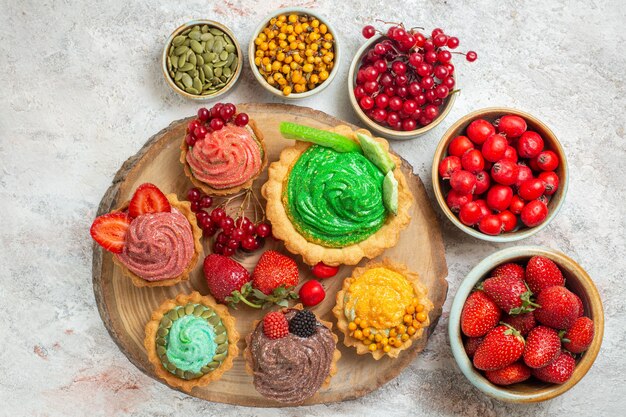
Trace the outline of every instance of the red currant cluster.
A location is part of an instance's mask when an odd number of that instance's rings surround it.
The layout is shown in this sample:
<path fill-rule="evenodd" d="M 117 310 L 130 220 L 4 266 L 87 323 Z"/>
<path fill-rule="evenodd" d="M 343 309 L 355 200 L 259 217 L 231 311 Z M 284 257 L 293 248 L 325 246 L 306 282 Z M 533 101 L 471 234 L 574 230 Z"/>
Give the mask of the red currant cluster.
<path fill-rule="evenodd" d="M 427 37 L 416 29 L 406 30 L 401 23 L 389 28 L 384 39 L 376 43 L 363 58 L 356 75 L 356 83 L 354 94 L 360 106 L 370 118 L 379 124 L 397 130 L 410 131 L 429 124 L 439 116 L 441 107 L 445 98 L 452 94 L 455 83 L 454 74 L 455 67 L 451 62 L 453 53 L 444 48 L 455 49 L 459 44 L 459 39 L 445 34 L 441 28 L 432 30 L 431 37 Z M 377 32 L 372 25 L 363 27 L 363 36 L 370 38 Z M 470 63 L 477 59 L 476 52 L 470 51 L 465 56 Z"/>
<path fill-rule="evenodd" d="M 237 113 L 235 104 L 230 103 L 217 103 L 210 109 L 203 107 L 198 110 L 196 119 L 192 120 L 187 127 L 187 134 L 185 138 L 187 145 L 193 147 L 197 140 L 203 139 L 208 133 L 222 129 L 224 125 L 232 121 L 236 126 L 244 126 L 248 124 L 249 118 L 246 113 Z"/>
<path fill-rule="evenodd" d="M 218 233 L 212 248 L 214 253 L 226 256 L 232 256 L 238 248 L 250 252 L 257 250 L 262 246 L 263 239 L 271 235 L 271 226 L 263 221 L 255 223 L 243 214 L 243 204 L 250 199 L 244 196 L 244 202 L 235 219 L 227 214 L 226 207 L 230 199 L 221 205 L 212 209 L 210 213 L 204 210 L 210 208 L 213 204 L 213 198 L 204 194 L 197 188 L 191 188 L 186 196 L 191 203 L 191 208 L 196 214 L 197 223 L 203 231 L 204 237 L 211 237 Z M 248 189 L 244 194 L 252 193 Z"/>
<path fill-rule="evenodd" d="M 493 124 L 484 119 L 476 119 L 469 124 L 464 135 L 456 136 L 448 145 L 448 155 L 440 162 L 438 169 L 441 179 L 448 180 L 451 188 L 446 195 L 446 202 L 452 211 L 457 213 L 461 222 L 468 226 L 475 226 L 485 234 L 494 235 L 513 231 L 522 226 L 534 227 L 544 222 L 549 213 L 548 204 L 552 196 L 559 188 L 559 177 L 555 171 L 559 164 L 559 156 L 553 151 L 545 148 L 544 141 L 540 134 L 527 128 L 526 119 L 516 115 L 504 115 Z"/>

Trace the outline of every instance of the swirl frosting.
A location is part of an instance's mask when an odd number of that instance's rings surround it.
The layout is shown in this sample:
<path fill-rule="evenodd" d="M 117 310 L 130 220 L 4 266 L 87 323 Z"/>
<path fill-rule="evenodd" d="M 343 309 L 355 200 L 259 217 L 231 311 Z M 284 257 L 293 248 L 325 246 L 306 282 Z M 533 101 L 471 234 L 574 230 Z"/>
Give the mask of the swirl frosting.
<path fill-rule="evenodd" d="M 326 247 L 344 247 L 364 240 L 381 228 L 385 221 L 387 213 L 382 201 L 382 190 L 383 176 L 376 166 L 361 154 L 354 152 L 339 153 L 329 148 L 313 145 L 302 154 L 291 169 L 283 199 L 288 214 L 298 232 L 308 240 Z"/>
<path fill-rule="evenodd" d="M 166 355 L 169 361 L 179 369 L 183 371 L 187 371 L 195 373 L 200 373 L 202 368 L 213 359 L 217 346 L 215 342 L 215 331 L 204 319 L 191 315 L 187 315 L 174 322 L 169 332 Z"/>
<path fill-rule="evenodd" d="M 253 361 L 254 384 L 257 391 L 266 397 L 284 403 L 300 403 L 315 394 L 320 388 L 330 373 L 335 346 L 335 342 L 329 329 L 318 321 L 316 333 L 306 339 L 290 333 L 281 339 L 269 339 L 264 335 L 262 323 L 257 326 L 251 337 L 251 350 Z M 296 314 L 297 310 L 291 309 L 285 314 L 288 321 Z"/>
<path fill-rule="evenodd" d="M 225 189 L 240 186 L 259 173 L 262 165 L 263 150 L 253 135 L 250 128 L 227 124 L 221 129 L 210 133 L 196 143 L 187 153 L 186 160 L 190 167 L 195 178 L 207 184 L 214 189 Z"/>
<path fill-rule="evenodd" d="M 139 216 L 132 220 L 126 235 L 126 242 L 122 253 L 116 255 L 120 262 L 135 274 L 148 281 L 158 281 L 173 278 L 183 273 L 194 254 L 194 245 L 192 229 L 187 218 L 173 207 L 171 212 L 152 213 Z"/>

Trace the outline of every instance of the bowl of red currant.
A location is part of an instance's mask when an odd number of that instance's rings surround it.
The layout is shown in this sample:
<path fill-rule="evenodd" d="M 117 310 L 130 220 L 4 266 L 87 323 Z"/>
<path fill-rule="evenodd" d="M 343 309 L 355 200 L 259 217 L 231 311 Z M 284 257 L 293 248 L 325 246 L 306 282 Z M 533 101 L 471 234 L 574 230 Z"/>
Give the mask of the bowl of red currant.
<path fill-rule="evenodd" d="M 452 223 L 466 233 L 479 239 L 496 242 L 512 242 L 531 236 L 545 227 L 557 214 L 564 200 L 568 184 L 568 167 L 564 150 L 553 132 L 540 120 L 525 112 L 509 108 L 488 108 L 472 112 L 454 123 L 443 136 L 435 152 L 432 169 L 432 177 L 434 193 L 439 206 Z"/>
<path fill-rule="evenodd" d="M 392 24 L 384 33 L 369 25 L 363 28 L 362 34 L 367 40 L 357 52 L 350 66 L 348 87 L 351 104 L 359 117 L 367 126 L 381 135 L 395 139 L 411 139 L 423 135 L 443 121 L 451 109 L 458 91 L 456 67 L 452 62 L 454 55 L 464 55 L 467 61 L 474 62 L 478 55 L 472 51 L 465 53 L 453 51 L 459 46 L 459 38 L 447 35 L 441 28 L 434 29 L 430 35 L 422 33 L 422 28 L 407 28 L 402 24 Z"/>

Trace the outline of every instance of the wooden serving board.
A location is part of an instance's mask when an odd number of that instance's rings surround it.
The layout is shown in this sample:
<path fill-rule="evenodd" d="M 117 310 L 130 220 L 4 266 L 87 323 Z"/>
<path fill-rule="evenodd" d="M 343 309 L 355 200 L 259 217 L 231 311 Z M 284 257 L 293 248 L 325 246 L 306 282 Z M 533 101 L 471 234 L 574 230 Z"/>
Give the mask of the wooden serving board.
<path fill-rule="evenodd" d="M 190 280 L 172 287 L 136 288 L 113 263 L 111 254 L 94 244 L 93 255 L 93 285 L 99 312 L 110 335 L 130 361 L 146 374 L 155 378 L 143 345 L 144 327 L 151 314 L 165 299 L 173 298 L 180 292 L 188 293 L 195 289 L 205 295 L 209 292 L 202 274 L 202 256 Z M 399 244 L 382 255 L 401 262 L 419 273 L 428 290 L 435 307 L 430 314 L 429 336 L 437 324 L 447 292 L 447 268 L 439 224 L 420 178 L 414 174 L 411 166 L 403 160 L 403 169 L 416 201 L 411 210 L 412 221 L 407 229 L 402 232 Z M 136 187 L 145 182 L 153 182 L 166 193 L 173 192 L 184 199 L 191 184 L 185 176 L 179 159 L 180 145 L 188 119 L 177 121 L 152 137 L 136 155 L 128 159 L 119 170 L 99 206 L 98 215 L 108 212 L 130 198 Z M 342 356 L 338 363 L 338 371 L 327 388 L 323 388 L 304 404 L 336 402 L 360 397 L 376 389 L 399 374 L 426 346 L 427 335 L 395 359 L 384 358 L 376 362 L 370 355 L 356 356 L 354 349 L 343 346 L 343 335 L 339 334 L 339 346 Z M 190 395 L 212 401 L 249 406 L 276 407 L 282 404 L 262 398 L 254 388 L 251 376 L 246 373 L 241 353 L 245 346 L 245 337 L 251 330 L 252 322 L 261 318 L 264 313 L 244 306 L 230 312 L 236 317 L 241 338 L 239 343 L 240 355 L 236 358 L 233 368 L 226 372 L 220 380 L 202 388 L 195 388 Z M 270 162 L 277 160 L 282 148 L 292 143 L 280 135 L 278 127 L 281 121 L 290 121 L 322 128 L 346 123 L 322 112 L 298 106 L 277 104 L 239 104 L 238 110 L 249 114 L 264 134 Z M 312 309 L 319 317 L 336 323 L 331 310 L 344 278 L 350 275 L 352 267 L 342 266 L 337 276 L 323 281 L 327 294 L 325 300 Z M 250 254 L 236 254 L 235 258 L 251 271 L 263 250 Z M 313 277 L 308 268 L 296 257 L 300 267 L 301 283 Z M 264 248 L 285 251 L 282 243 L 271 238 L 266 240 Z M 267 178 L 266 170 L 255 182 L 253 187 L 260 199 L 260 188 Z M 204 238 L 204 255 L 210 253 L 211 240 Z"/>

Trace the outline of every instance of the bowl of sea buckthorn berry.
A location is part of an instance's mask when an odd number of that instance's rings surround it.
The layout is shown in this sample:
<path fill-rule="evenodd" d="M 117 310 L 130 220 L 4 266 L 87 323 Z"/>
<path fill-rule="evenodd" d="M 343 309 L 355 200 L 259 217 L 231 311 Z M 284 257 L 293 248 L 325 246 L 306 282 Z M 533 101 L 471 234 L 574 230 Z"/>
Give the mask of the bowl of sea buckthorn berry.
<path fill-rule="evenodd" d="M 477 58 L 476 52 L 470 50 L 466 53 L 454 51 L 459 47 L 459 38 L 448 35 L 438 27 L 429 34 L 422 33 L 422 28 L 407 28 L 401 23 L 391 23 L 389 28 L 383 32 L 370 25 L 363 27 L 362 34 L 367 40 L 357 52 L 351 64 L 348 79 L 349 97 L 354 110 L 362 121 L 371 129 L 387 137 L 395 139 L 412 139 L 424 134 L 441 123 L 451 109 L 459 89 L 457 83 L 457 71 L 452 61 L 455 55 L 463 55 L 468 62 L 474 62 Z"/>
<path fill-rule="evenodd" d="M 282 8 L 265 17 L 256 29 L 248 50 L 250 65 L 256 79 L 268 92 L 286 99 L 298 99 L 308 97 L 321 91 L 329 85 L 336 75 L 340 57 L 340 51 L 335 32 L 327 20 L 314 14 L 310 10 L 302 8 Z"/>

